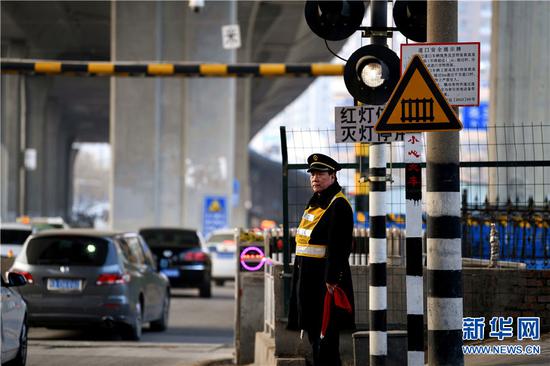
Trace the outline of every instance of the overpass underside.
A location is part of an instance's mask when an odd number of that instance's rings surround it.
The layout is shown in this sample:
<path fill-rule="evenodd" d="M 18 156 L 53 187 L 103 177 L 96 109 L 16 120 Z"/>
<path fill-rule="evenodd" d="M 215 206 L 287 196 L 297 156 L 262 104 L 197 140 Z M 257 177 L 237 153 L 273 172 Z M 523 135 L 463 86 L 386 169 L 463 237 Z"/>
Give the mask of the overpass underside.
<path fill-rule="evenodd" d="M 140 78 L 2 75 L 2 221 L 9 221 L 20 215 L 69 217 L 72 205 L 73 167 L 77 150 L 73 149 L 73 142 L 109 142 L 111 147 L 112 164 L 110 180 L 111 226 L 116 229 L 133 229 L 147 225 L 172 225 L 202 228 L 203 206 L 206 197 L 220 196 L 226 199 L 228 226 L 245 225 L 250 201 L 248 142 L 274 115 L 296 97 L 312 82 L 313 78 L 267 79 Z M 234 63 L 303 63 L 328 61 L 330 55 L 321 40 L 311 33 L 303 18 L 303 2 L 222 2 L 208 1 L 198 14 L 190 10 L 187 2 L 56 2 L 2 2 L 2 58 L 17 58 L 55 60 L 193 62 Z M 238 50 L 222 49 L 221 25 L 240 24 L 243 47 Z M 25 149 L 35 149 L 37 153 L 36 170 L 24 170 L 21 151 Z"/>
<path fill-rule="evenodd" d="M 75 157 L 74 142 L 109 142 L 112 150 L 112 167 L 109 179 L 112 228 L 131 229 L 145 225 L 180 225 L 201 228 L 205 196 L 224 196 L 228 205 L 228 226 L 244 225 L 252 199 L 249 175 L 248 142 L 271 118 L 305 89 L 314 78 L 279 79 L 253 78 L 240 79 L 107 78 L 1 75 L 1 154 L 0 209 L 2 221 L 12 220 L 19 214 L 68 216 L 71 207 L 72 168 Z M 1 2 L 1 57 L 55 60 L 251 63 L 305 63 L 326 61 L 331 57 L 322 41 L 313 34 L 305 23 L 301 2 L 257 1 L 220 2 L 208 1 L 200 13 L 191 12 L 185 2 Z M 493 5 L 490 120 L 492 125 L 500 126 L 517 121 L 544 121 L 549 114 L 550 89 L 548 19 L 550 4 L 543 2 L 500 2 Z M 238 51 L 222 49 L 221 25 L 240 24 L 243 45 Z M 489 178 L 530 185 L 530 177 L 519 177 L 512 170 L 498 169 Z M 37 149 L 37 170 L 22 171 L 24 148 Z M 510 196 L 509 192 L 490 188 L 490 198 Z M 495 147 L 488 153 L 491 160 L 507 155 Z M 537 150 L 534 157 L 544 159 L 544 153 Z M 260 195 L 273 195 L 266 188 Z M 333 44 L 335 50 L 342 44 Z"/>

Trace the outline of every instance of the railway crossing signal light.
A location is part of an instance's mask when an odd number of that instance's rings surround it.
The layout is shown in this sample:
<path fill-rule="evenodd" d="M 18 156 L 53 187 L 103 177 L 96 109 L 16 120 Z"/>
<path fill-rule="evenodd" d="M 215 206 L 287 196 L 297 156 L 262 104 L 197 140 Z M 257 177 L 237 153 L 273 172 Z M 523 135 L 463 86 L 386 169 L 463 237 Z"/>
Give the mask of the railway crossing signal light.
<path fill-rule="evenodd" d="M 352 96 L 357 100 L 365 104 L 374 105 L 381 105 L 386 103 L 399 80 L 400 74 L 400 60 L 396 53 L 387 47 L 382 45 L 371 44 L 360 48 L 353 53 L 348 60 L 345 66 L 344 73 L 344 80 L 346 87 Z"/>
<path fill-rule="evenodd" d="M 360 26 L 365 13 L 365 9 L 363 1 L 350 1 L 346 0 L 340 1 L 323 1 L 307 0 L 305 6 L 305 17 L 308 25 L 314 33 L 325 40 L 338 41 L 347 38 L 353 34 Z"/>
<path fill-rule="evenodd" d="M 325 1 L 307 0 L 305 6 L 305 14 L 306 22 L 314 33 L 325 40 L 339 41 L 351 36 L 356 30 L 363 30 L 363 38 L 382 33 L 387 37 L 391 37 L 393 31 L 398 30 L 409 39 L 419 42 L 426 42 L 427 0 L 397 0 L 393 9 L 393 15 L 397 28 L 379 27 L 366 27 L 360 26 L 365 12 L 365 6 L 363 1 L 342 0 L 338 1 Z M 355 99 L 365 104 L 374 105 L 381 105 L 387 102 L 400 77 L 400 60 L 396 53 L 384 45 L 372 44 L 360 48 L 353 53 L 347 61 L 344 72 L 344 79 L 347 89 Z"/>
<path fill-rule="evenodd" d="M 427 0 L 396 0 L 393 10 L 393 18 L 398 30 L 406 37 L 416 42 L 427 42 Z"/>

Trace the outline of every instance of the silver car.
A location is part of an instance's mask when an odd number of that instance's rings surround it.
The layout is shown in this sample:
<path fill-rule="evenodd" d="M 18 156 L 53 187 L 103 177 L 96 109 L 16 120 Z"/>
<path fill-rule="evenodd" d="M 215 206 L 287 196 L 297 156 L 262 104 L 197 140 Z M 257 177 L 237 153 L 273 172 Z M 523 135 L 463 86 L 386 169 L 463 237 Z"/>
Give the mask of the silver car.
<path fill-rule="evenodd" d="M 87 229 L 71 229 L 67 230 L 48 230 L 29 237 L 10 271 L 22 274 L 29 284 L 19 290 L 27 302 L 30 325 L 54 327 L 78 327 L 84 325 L 100 325 L 110 328 L 118 326 L 124 339 L 139 340 L 141 336 L 143 323 L 149 322 L 152 330 L 164 331 L 167 327 L 170 301 L 170 291 L 169 282 L 166 276 L 157 272 L 155 262 L 148 246 L 138 234 L 98 231 Z"/>
<path fill-rule="evenodd" d="M 11 288 L 18 286 L 23 286 L 26 282 L 24 277 L 15 273 L 10 273 L 7 277 L 7 282 L 2 276 L 1 285 L 1 356 L 2 364 L 9 362 L 11 366 L 23 366 L 26 364 L 27 350 L 27 335 L 28 333 L 26 304 L 20 295 Z"/>
<path fill-rule="evenodd" d="M 20 252 L 25 241 L 33 232 L 33 228 L 29 225 L 22 224 L 18 223 L 0 223 L 0 255 L 5 258 L 15 258 Z"/>

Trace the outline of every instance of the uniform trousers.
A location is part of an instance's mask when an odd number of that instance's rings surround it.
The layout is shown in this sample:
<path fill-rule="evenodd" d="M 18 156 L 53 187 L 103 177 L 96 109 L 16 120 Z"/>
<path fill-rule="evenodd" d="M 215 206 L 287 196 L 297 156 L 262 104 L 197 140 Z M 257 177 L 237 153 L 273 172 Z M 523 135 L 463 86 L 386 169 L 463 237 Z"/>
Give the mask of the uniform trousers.
<path fill-rule="evenodd" d="M 341 362 L 339 350 L 339 330 L 335 329 L 329 324 L 327 331 L 327 333 L 323 339 L 320 339 L 320 331 L 308 331 L 308 339 L 312 348 L 313 366 L 341 366 Z"/>

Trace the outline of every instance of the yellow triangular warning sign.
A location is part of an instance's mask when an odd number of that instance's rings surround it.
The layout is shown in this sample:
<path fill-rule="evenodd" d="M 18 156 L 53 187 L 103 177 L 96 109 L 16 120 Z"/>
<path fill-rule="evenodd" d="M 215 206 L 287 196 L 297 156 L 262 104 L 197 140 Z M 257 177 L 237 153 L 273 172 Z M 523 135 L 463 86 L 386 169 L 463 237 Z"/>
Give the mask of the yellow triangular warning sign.
<path fill-rule="evenodd" d="M 461 123 L 422 60 L 419 55 L 415 55 L 410 62 L 390 98 L 375 127 L 376 133 L 395 132 L 418 132 L 441 131 L 454 131 L 463 129 Z"/>
<path fill-rule="evenodd" d="M 217 212 L 221 211 L 221 206 L 219 201 L 217 200 L 213 200 L 208 208 L 208 211 L 211 212 Z"/>

